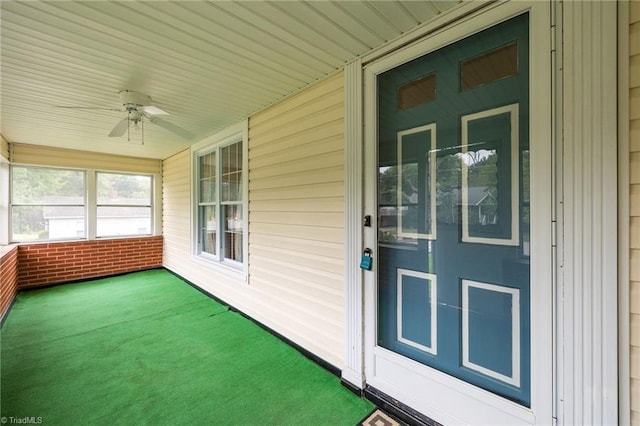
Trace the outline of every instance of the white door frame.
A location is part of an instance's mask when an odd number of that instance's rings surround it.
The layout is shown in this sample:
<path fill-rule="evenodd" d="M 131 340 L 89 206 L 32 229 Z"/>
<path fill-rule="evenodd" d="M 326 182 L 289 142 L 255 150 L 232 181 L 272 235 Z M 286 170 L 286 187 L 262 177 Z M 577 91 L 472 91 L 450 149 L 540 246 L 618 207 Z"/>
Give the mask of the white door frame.
<path fill-rule="evenodd" d="M 413 408 L 442 423 L 499 423 L 520 424 L 551 423 L 553 415 L 552 375 L 553 357 L 552 287 L 551 148 L 551 67 L 550 10 L 549 3 L 531 2 L 511 2 L 491 5 L 455 24 L 433 33 L 429 37 L 402 48 L 364 67 L 364 167 L 363 172 L 364 184 L 364 212 L 372 216 L 372 224 L 376 224 L 376 92 L 376 76 L 403 63 L 426 54 L 526 11 L 530 11 L 530 57 L 537 59 L 531 61 L 530 69 L 531 153 L 531 201 L 540 213 L 531 216 L 531 227 L 536 231 L 531 243 L 532 262 L 531 271 L 531 370 L 532 382 L 531 395 L 532 409 L 526 408 L 433 369 L 376 346 L 375 308 L 376 304 L 376 269 L 364 273 L 364 329 L 365 354 L 364 365 L 366 383 L 388 394 Z M 375 250 L 377 243 L 376 226 L 364 230 L 363 245 Z M 423 389 L 420 395 L 405 391 L 425 379 L 434 385 Z M 382 379 L 386 373 L 397 378 L 396 385 Z"/>

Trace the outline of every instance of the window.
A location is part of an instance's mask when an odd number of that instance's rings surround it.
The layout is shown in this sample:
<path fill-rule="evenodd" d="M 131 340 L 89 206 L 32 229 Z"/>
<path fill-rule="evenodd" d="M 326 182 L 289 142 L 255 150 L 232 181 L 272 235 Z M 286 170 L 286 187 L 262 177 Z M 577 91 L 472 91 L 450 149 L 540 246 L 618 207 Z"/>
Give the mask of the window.
<path fill-rule="evenodd" d="M 152 233 L 152 177 L 147 175 L 137 175 L 109 173 L 97 172 L 96 176 L 97 196 L 97 216 L 96 236 L 101 237 L 134 235 L 148 235 Z"/>
<path fill-rule="evenodd" d="M 11 176 L 11 241 L 30 241 L 85 238 L 87 234 L 86 217 L 86 200 L 85 196 L 86 178 L 84 171 L 36 167 L 13 166 Z"/>
<path fill-rule="evenodd" d="M 196 191 L 197 197 L 197 245 L 196 252 L 201 257 L 222 262 L 238 268 L 242 267 L 245 257 L 245 205 L 244 180 L 245 176 L 244 163 L 243 140 L 236 137 L 214 146 L 208 146 L 196 152 L 195 157 L 197 187 Z"/>
<path fill-rule="evenodd" d="M 153 175 L 143 175 L 41 167 L 23 166 L 11 166 L 11 230 L 10 241 L 15 242 L 77 239 L 89 239 L 105 237 L 154 235 L 153 220 L 154 213 L 153 194 Z"/>

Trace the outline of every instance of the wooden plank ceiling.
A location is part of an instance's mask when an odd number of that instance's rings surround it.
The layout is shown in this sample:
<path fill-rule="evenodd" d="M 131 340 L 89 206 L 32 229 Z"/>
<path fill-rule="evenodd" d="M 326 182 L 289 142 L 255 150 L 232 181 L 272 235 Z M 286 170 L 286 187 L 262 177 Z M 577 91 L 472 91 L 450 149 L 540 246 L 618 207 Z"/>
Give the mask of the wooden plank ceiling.
<path fill-rule="evenodd" d="M 1 88 L 1 132 L 7 141 L 161 159 L 178 152 L 193 143 L 247 117 L 252 113 L 340 69 L 350 60 L 388 42 L 456 5 L 457 1 L 384 1 L 1 1 Z M 161 126 L 145 123 L 143 145 L 140 130 L 132 129 L 130 137 L 108 138 L 107 134 L 127 113 L 108 109 L 122 108 L 118 93 L 122 90 L 133 90 L 149 95 L 154 105 L 171 114 L 160 118 L 170 125 L 187 130 L 192 137 L 181 137 Z M 59 107 L 86 107 L 107 109 L 63 108 Z"/>

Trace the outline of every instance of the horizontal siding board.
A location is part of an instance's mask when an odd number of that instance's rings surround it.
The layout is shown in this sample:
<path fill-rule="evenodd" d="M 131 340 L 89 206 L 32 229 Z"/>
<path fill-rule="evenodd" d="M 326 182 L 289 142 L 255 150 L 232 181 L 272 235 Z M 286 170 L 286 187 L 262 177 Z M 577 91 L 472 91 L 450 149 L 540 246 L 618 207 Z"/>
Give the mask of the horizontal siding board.
<path fill-rule="evenodd" d="M 259 223 L 266 224 L 293 225 L 297 225 L 304 226 L 312 223 L 314 227 L 327 227 L 341 229 L 344 222 L 344 215 L 341 213 L 333 213 L 327 212 L 323 213 L 313 212 L 252 212 L 251 219 L 251 224 L 254 225 Z"/>
<path fill-rule="evenodd" d="M 295 237 L 306 240 L 333 242 L 342 239 L 343 230 L 334 228 L 318 226 L 311 226 L 280 224 L 275 224 L 255 223 L 251 222 L 251 232 L 260 233 L 270 235 L 279 235 L 287 237 Z"/>
<path fill-rule="evenodd" d="M 322 199 L 304 199 L 282 200 L 254 201 L 250 202 L 250 209 L 253 213 L 262 212 L 336 212 L 341 213 L 344 206 L 344 199 L 341 197 L 331 197 Z"/>
<path fill-rule="evenodd" d="M 250 190 L 250 199 L 259 201 L 266 200 L 288 200 L 306 198 L 323 198 L 332 197 L 343 190 L 344 186 L 344 182 L 335 182 L 331 183 L 317 184 L 297 187 L 280 188 L 259 190 Z"/>
<path fill-rule="evenodd" d="M 41 146 L 24 144 L 12 144 L 12 161 L 17 164 L 24 164 L 46 166 L 93 169 L 115 171 L 157 174 L 161 173 L 162 169 L 162 161 L 158 160 L 114 155 Z"/>

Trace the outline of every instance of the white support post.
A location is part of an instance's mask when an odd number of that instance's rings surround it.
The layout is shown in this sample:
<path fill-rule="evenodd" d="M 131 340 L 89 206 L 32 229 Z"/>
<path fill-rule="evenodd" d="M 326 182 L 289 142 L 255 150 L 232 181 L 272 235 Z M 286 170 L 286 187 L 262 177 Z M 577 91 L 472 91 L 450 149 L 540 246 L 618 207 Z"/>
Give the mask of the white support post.
<path fill-rule="evenodd" d="M 561 96 L 562 120 L 561 191 L 560 195 L 562 230 L 559 237 L 558 346 L 559 377 L 558 418 L 560 424 L 618 424 L 617 291 L 617 113 L 616 2 L 599 0 L 586 2 L 563 2 L 562 19 L 562 88 Z"/>
<path fill-rule="evenodd" d="M 362 272 L 359 268 L 359 263 L 362 246 L 363 197 L 362 193 L 363 153 L 362 75 L 362 65 L 360 60 L 356 59 L 345 67 L 344 76 L 344 118 L 345 192 L 344 196 L 345 210 L 344 238 L 345 262 L 344 306 L 345 314 L 345 340 L 344 363 L 342 370 L 342 379 L 354 386 L 362 389 L 364 385 L 363 360 L 363 286 Z"/>

